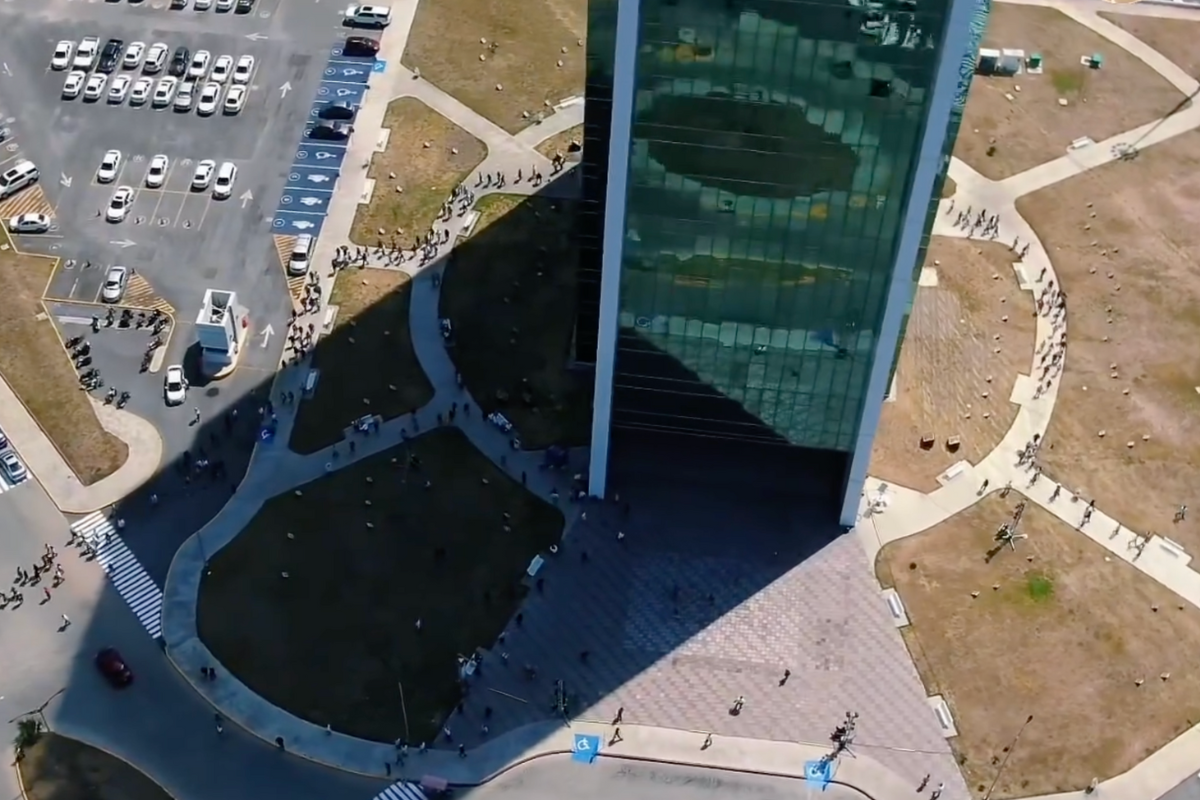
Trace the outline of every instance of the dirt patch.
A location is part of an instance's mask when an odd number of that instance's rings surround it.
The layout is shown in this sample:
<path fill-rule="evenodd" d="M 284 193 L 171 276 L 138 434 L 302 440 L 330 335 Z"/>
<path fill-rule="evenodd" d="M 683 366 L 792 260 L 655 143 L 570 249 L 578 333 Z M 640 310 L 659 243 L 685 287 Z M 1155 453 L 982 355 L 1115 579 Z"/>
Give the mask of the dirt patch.
<path fill-rule="evenodd" d="M 368 176 L 376 180 L 371 202 L 358 208 L 350 235 L 351 241 L 361 245 L 378 246 L 380 241 L 410 250 L 416 237 L 426 233 L 451 191 L 486 157 L 487 151 L 481 142 L 414 98 L 401 98 L 390 103 L 382 126 L 390 130 L 387 149 L 373 156 Z"/>
<path fill-rule="evenodd" d="M 471 238 L 457 248 L 446 270 L 441 295 L 441 315 L 452 320 L 455 333 L 450 353 L 465 383 L 484 412 L 501 411 L 515 426 L 526 449 L 540 449 L 553 444 L 584 445 L 590 438 L 591 381 L 569 370 L 575 318 L 578 258 L 574 202 L 516 195 L 489 195 L 476 204 L 481 215 Z"/>
<path fill-rule="evenodd" d="M 955 146 L 955 155 L 989 179 L 1002 179 L 1065 155 L 1072 140 L 1086 136 L 1097 142 L 1168 115 L 1186 99 L 1175 88 L 1136 57 L 1054 9 L 998 3 L 993 5 L 983 46 L 1017 48 L 1044 55 L 1044 73 L 1039 75 L 1023 73 L 1013 78 L 975 76 L 973 80 L 961 130 Z M 1103 68 L 1095 70 L 1080 64 L 1080 56 L 1102 54 Z M 1060 98 L 1069 102 L 1064 108 L 1057 103 Z M 989 147 L 996 147 L 989 157 Z"/>
<path fill-rule="evenodd" d="M 938 286 L 918 286 L 904 338 L 894 384 L 895 400 L 884 404 L 870 467 L 872 476 L 923 491 L 938 489 L 937 476 L 961 459 L 976 463 L 993 450 L 1010 428 L 1019 407 L 1009 401 L 1017 374 L 1029 372 L 1035 344 L 1035 321 L 1032 295 L 1018 288 L 1009 248 L 1001 244 L 934 236 L 924 265 L 937 271 Z M 962 441 L 957 453 L 947 450 L 947 438 L 958 435 Z M 920 439 L 927 434 L 937 440 L 929 451 L 920 448 Z"/>
<path fill-rule="evenodd" d="M 456 656 L 492 646 L 526 592 L 521 580 L 531 559 L 561 539 L 563 519 L 557 510 L 533 496 L 484 457 L 455 429 L 442 429 L 356 463 L 302 487 L 303 498 L 288 493 L 271 499 L 232 543 L 216 555 L 200 589 L 198 611 L 199 635 L 225 667 L 267 700 L 315 724 L 376 741 L 437 741 L 442 722 L 460 700 Z"/>
<path fill-rule="evenodd" d="M 941 196 L 943 199 L 951 197 L 956 193 L 957 187 L 956 182 L 951 178 L 947 177 L 944 181 Z"/>
<path fill-rule="evenodd" d="M 587 0 L 445 0 L 420 4 L 402 61 L 407 68 L 420 70 L 421 76 L 513 134 L 528 126 L 536 115 L 548 112 L 552 106 L 569 97 L 584 95 Z"/>
<path fill-rule="evenodd" d="M 1190 75 L 1200 74 L 1200 51 L 1194 46 L 1200 33 L 1200 25 L 1194 22 L 1176 18 L 1167 18 L 1106 12 L 1100 12 L 1098 16 L 1120 27 L 1148 45 Z"/>
<path fill-rule="evenodd" d="M 571 152 L 572 145 L 582 148 L 583 140 L 583 125 L 578 125 L 561 132 L 549 138 L 537 145 L 536 150 L 547 158 L 552 158 L 556 155 L 561 155 L 566 158 L 573 158 L 577 159 L 581 157 L 582 150 Z"/>
<path fill-rule="evenodd" d="M 42 734 L 36 743 L 26 748 L 20 767 L 23 788 L 29 800 L 171 800 L 171 796 L 143 773 L 124 761 L 78 741 L 47 732 Z"/>
<path fill-rule="evenodd" d="M 877 569 L 881 582 L 898 590 L 912 623 L 903 633 L 929 693 L 942 693 L 951 707 L 960 735 L 951 741 L 972 791 L 981 797 L 997 774 L 1000 760 L 1029 715 L 1034 715 L 1012 751 L 992 797 L 1004 798 L 1083 789 L 1095 777 L 1106 779 L 1129 769 L 1200 719 L 1200 672 L 1189 655 L 1192 643 L 1200 647 L 1200 612 L 1126 562 L 1109 556 L 1101 547 L 1037 507 L 1027 508 L 1017 530 L 1029 536 L 985 561 L 996 527 L 1009 518 L 1020 497 L 1015 492 L 1003 501 L 995 494 L 931 530 L 886 546 L 878 558 Z"/>
<path fill-rule="evenodd" d="M 333 333 L 320 339 L 313 356 L 313 366 L 321 372 L 314 396 L 301 402 L 289 444 L 294 451 L 307 454 L 337 443 L 353 420 L 371 413 L 389 420 L 422 407 L 432 399 L 434 391 L 414 352 L 409 323 L 412 284 L 408 274 L 391 270 L 369 269 L 344 271 L 336 279 L 329 302 L 339 308 Z"/>
<path fill-rule="evenodd" d="M 0 373 L 84 485 L 91 485 L 116 472 L 128 458 L 128 445 L 102 427 L 86 395 L 79 390 L 78 377 L 59 335 L 42 302 L 43 293 L 52 273 L 55 261 L 45 257 L 20 254 L 11 248 L 0 251 L 0 320 Z"/>
<path fill-rule="evenodd" d="M 1063 381 L 1041 455 L 1046 474 L 1095 501 L 1104 512 L 1137 531 L 1159 531 L 1200 554 L 1200 525 L 1194 518 L 1172 525 L 1175 508 L 1194 497 L 1200 478 L 1200 351 L 1189 344 L 1200 340 L 1200 231 L 1194 223 L 1200 211 L 1200 133 L 1190 132 L 1142 152 L 1134 161 L 1109 164 L 1018 200 L 1017 209 L 1032 224 L 1049 253 L 1067 297 L 1068 344 Z"/>

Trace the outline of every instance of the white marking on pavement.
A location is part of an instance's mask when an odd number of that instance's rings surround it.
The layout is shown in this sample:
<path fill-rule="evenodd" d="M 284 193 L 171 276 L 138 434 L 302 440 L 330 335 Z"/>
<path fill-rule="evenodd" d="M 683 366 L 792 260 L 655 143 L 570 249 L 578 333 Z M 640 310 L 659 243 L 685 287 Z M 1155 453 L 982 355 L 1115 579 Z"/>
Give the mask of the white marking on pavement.
<path fill-rule="evenodd" d="M 71 529 L 94 549 L 96 561 L 103 569 L 120 596 L 124 599 L 139 621 L 153 638 L 160 638 L 162 632 L 161 623 L 163 594 L 117 533 L 114 524 L 104 512 L 96 512 L 72 524 Z"/>

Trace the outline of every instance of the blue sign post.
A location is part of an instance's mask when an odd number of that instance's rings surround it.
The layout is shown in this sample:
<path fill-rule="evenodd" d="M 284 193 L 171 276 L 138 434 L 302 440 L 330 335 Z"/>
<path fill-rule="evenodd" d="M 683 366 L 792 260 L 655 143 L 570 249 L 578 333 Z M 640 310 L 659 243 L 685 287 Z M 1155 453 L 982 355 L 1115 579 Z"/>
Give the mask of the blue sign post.
<path fill-rule="evenodd" d="M 824 791 L 832 781 L 836 770 L 836 765 L 832 759 L 822 759 L 804 762 L 804 771 L 806 784 L 820 790 Z"/>
<path fill-rule="evenodd" d="M 600 753 L 601 743 L 600 737 L 596 735 L 575 734 L 574 739 L 572 757 L 573 761 L 586 764 L 593 764 Z"/>

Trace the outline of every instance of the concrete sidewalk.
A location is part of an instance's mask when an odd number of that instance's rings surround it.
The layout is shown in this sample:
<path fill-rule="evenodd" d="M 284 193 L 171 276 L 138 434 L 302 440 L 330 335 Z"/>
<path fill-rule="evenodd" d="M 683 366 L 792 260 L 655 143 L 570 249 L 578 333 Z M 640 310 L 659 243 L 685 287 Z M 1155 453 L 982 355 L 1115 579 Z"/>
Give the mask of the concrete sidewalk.
<path fill-rule="evenodd" d="M 26 465 L 61 511 L 70 514 L 86 514 L 112 505 L 138 489 L 157 473 L 162 459 L 163 445 L 157 429 L 145 420 L 129 412 L 92 401 L 98 419 L 106 431 L 127 443 L 129 453 L 127 461 L 113 474 L 89 486 L 83 485 L 24 404 L 7 383 L 0 377 L 0 427 L 8 437 L 13 449 L 20 454 Z"/>

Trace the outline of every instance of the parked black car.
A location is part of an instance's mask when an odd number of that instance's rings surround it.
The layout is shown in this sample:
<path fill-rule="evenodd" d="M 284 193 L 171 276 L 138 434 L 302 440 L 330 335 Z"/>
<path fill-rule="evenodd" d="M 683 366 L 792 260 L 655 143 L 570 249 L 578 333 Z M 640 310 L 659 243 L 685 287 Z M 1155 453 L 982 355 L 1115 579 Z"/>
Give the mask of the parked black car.
<path fill-rule="evenodd" d="M 168 74 L 172 76 L 179 77 L 183 76 L 186 72 L 190 63 L 191 57 L 191 53 L 186 47 L 180 46 L 175 50 L 168 68 Z"/>
<path fill-rule="evenodd" d="M 321 108 L 318 113 L 318 117 L 323 120 L 339 120 L 344 121 L 353 120 L 357 111 L 356 107 L 344 102 L 335 102 L 327 105 Z"/>
<path fill-rule="evenodd" d="M 376 40 L 365 36 L 351 36 L 346 39 L 342 49 L 343 55 L 357 57 L 375 56 L 378 52 L 380 43 Z"/>
<path fill-rule="evenodd" d="M 124 42 L 119 39 L 109 39 L 105 45 L 100 55 L 97 66 L 98 71 L 106 74 L 110 74 L 116 69 L 122 54 L 124 47 Z"/>
<path fill-rule="evenodd" d="M 235 13 L 240 14 L 248 14 L 252 12 L 255 4 L 255 0 L 237 0 L 235 8 Z"/>
<path fill-rule="evenodd" d="M 348 140 L 353 129 L 352 126 L 342 123 L 336 123 L 332 124 L 321 124 L 314 127 L 308 132 L 308 138 L 312 140 L 331 141 L 344 141 Z"/>

